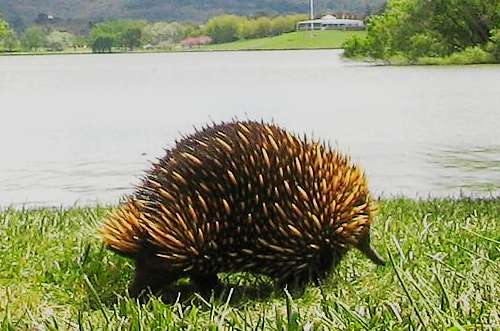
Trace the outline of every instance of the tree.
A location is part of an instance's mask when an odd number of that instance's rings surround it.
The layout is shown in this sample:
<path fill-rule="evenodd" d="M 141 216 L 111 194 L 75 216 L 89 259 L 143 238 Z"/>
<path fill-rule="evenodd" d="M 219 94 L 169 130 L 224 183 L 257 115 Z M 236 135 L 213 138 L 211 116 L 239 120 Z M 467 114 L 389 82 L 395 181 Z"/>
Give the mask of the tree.
<path fill-rule="evenodd" d="M 7 51 L 12 52 L 19 47 L 19 42 L 14 31 L 10 30 L 0 41 L 0 51 L 2 47 L 3 44 L 3 48 Z"/>
<path fill-rule="evenodd" d="M 270 36 L 271 34 L 272 26 L 271 19 L 267 17 L 262 16 L 257 18 L 254 23 L 256 27 L 255 28 L 255 32 L 256 38 L 260 38 Z"/>
<path fill-rule="evenodd" d="M 95 38 L 92 42 L 91 46 L 93 53 L 98 53 L 111 52 L 113 45 L 114 41 L 113 37 L 109 36 L 102 35 Z"/>
<path fill-rule="evenodd" d="M 239 26 L 241 19 L 240 17 L 233 15 L 223 15 L 212 18 L 208 21 L 205 28 L 207 35 L 211 37 L 214 43 L 222 43 L 234 41 L 238 39 Z"/>
<path fill-rule="evenodd" d="M 0 40 L 7 35 L 10 29 L 9 24 L 0 17 Z"/>
<path fill-rule="evenodd" d="M 492 37 L 491 38 L 491 42 L 488 47 L 488 49 L 498 63 L 500 63 L 500 29 L 494 29 L 491 33 Z"/>
<path fill-rule="evenodd" d="M 147 24 L 145 21 L 137 21 L 124 20 L 120 21 L 110 21 L 97 24 L 92 27 L 89 36 L 89 45 L 93 46 L 98 38 L 102 38 L 99 43 L 103 42 L 103 37 L 108 42 L 110 37 L 112 41 L 112 46 L 114 47 L 132 49 L 141 46 L 143 43 L 142 34 L 143 36 L 143 31 Z"/>
<path fill-rule="evenodd" d="M 286 32 L 290 32 L 295 30 L 296 24 L 299 20 L 295 21 L 291 16 L 278 16 L 272 19 L 271 34 L 274 35 L 278 35 Z"/>
<path fill-rule="evenodd" d="M 238 39 L 250 39 L 255 38 L 256 34 L 256 26 L 253 19 L 250 19 L 246 17 L 241 17 L 239 21 L 238 28 Z"/>
<path fill-rule="evenodd" d="M 181 24 L 176 22 L 168 23 L 170 22 L 156 22 L 147 25 L 143 32 L 143 36 L 146 42 L 153 44 L 151 45 L 170 44 L 174 44 L 179 42 L 189 35 L 192 31 L 193 27 L 185 24 Z"/>
<path fill-rule="evenodd" d="M 185 39 L 180 42 L 183 47 L 187 48 L 191 48 L 196 46 L 200 46 L 209 44 L 213 41 L 212 40 L 209 36 L 199 36 L 195 37 L 189 37 Z"/>
<path fill-rule="evenodd" d="M 136 27 L 127 27 L 121 34 L 121 41 L 123 46 L 127 48 L 131 51 L 135 48 L 136 48 L 142 45 L 141 44 L 142 30 L 140 28 Z"/>
<path fill-rule="evenodd" d="M 64 31 L 60 31 L 54 30 L 47 37 L 47 47 L 51 50 L 57 51 L 61 51 L 65 49 L 73 47 L 75 43 L 76 37 L 72 34 L 68 32 Z"/>
<path fill-rule="evenodd" d="M 47 41 L 46 32 L 41 28 L 37 26 L 32 26 L 27 29 L 23 34 L 21 38 L 21 44 L 23 48 L 30 51 L 39 49 L 44 47 L 47 45 Z"/>
<path fill-rule="evenodd" d="M 368 21 L 368 33 L 366 39 L 347 42 L 345 46 L 347 55 L 352 54 L 368 56 L 374 58 L 387 60 L 394 56 L 399 57 L 405 57 L 412 62 L 418 61 L 419 58 L 446 57 L 454 53 L 460 53 L 462 57 L 470 55 L 477 59 L 478 51 L 470 51 L 477 46 L 484 48 L 492 36 L 493 29 L 500 27 L 500 0 L 435 0 L 431 1 L 417 0 L 393 0 L 387 3 L 386 9 L 382 14 L 371 17 Z"/>
<path fill-rule="evenodd" d="M 12 30 L 7 22 L 0 18 L 0 51 L 6 50 L 8 51 L 12 51 L 17 45 L 17 39 L 16 39 L 14 31 Z"/>

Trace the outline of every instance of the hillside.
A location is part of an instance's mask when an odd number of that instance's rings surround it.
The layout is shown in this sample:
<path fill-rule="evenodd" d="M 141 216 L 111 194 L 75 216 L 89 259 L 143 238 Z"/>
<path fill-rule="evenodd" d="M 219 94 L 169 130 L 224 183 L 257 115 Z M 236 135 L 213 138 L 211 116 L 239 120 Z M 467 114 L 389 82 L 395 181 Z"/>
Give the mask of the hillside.
<path fill-rule="evenodd" d="M 45 13 L 59 18 L 68 25 L 92 22 L 113 18 L 143 19 L 154 20 L 170 20 L 202 22 L 212 16 L 224 13 L 232 13 L 244 15 L 267 14 L 273 15 L 285 13 L 308 12 L 309 0 L 256 0 L 252 1 L 242 0 L 89 0 L 85 1 L 73 0 L 0 0 L 0 11 L 7 20 L 18 30 L 33 24 L 39 13 Z M 315 0 L 315 5 L 318 13 L 330 11 L 348 11 L 360 15 L 364 15 L 379 8 L 386 0 Z"/>

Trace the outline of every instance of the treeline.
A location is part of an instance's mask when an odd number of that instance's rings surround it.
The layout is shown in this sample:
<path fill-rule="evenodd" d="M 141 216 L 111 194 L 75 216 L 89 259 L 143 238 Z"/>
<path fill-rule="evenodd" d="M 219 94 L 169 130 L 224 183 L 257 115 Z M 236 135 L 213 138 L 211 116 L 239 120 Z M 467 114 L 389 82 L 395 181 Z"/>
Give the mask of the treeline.
<path fill-rule="evenodd" d="M 95 52 L 100 52 L 109 51 L 113 48 L 125 50 L 132 50 L 136 48 L 150 48 L 167 49 L 179 44 L 182 40 L 192 35 L 200 34 L 200 27 L 191 24 L 172 22 L 159 22 L 135 21 L 127 20 L 125 21 L 112 21 L 100 23 L 93 26 L 87 39 L 89 47 Z"/>
<path fill-rule="evenodd" d="M 182 24 L 174 22 L 151 22 L 136 20 L 124 20 L 103 22 L 94 25 L 87 36 L 77 36 L 66 31 L 60 31 L 47 26 L 33 25 L 20 34 L 15 33 L 4 20 L 0 19 L 0 51 L 29 51 L 61 51 L 70 49 L 85 48 L 91 49 L 95 52 L 105 52 L 113 49 L 124 50 L 133 50 L 137 48 L 170 48 L 178 44 L 186 37 L 200 33 L 200 27 L 186 23 Z"/>
<path fill-rule="evenodd" d="M 212 38 L 214 43 L 222 43 L 234 41 L 241 39 L 252 39 L 273 36 L 288 32 L 294 31 L 296 27 L 297 22 L 307 19 L 307 16 L 302 14 L 295 14 L 293 15 L 279 16 L 271 18 L 266 16 L 251 18 L 243 16 L 229 15 L 218 16 L 209 20 L 204 29 L 205 33 Z"/>
<path fill-rule="evenodd" d="M 18 35 L 13 31 L 5 21 L 0 19 L 0 51 L 38 51 L 42 50 L 55 51 L 60 51 L 72 48 L 88 48 L 95 52 L 110 52 L 114 49 L 125 51 L 139 48 L 152 49 L 170 49 L 174 47 L 190 47 L 210 43 L 221 43 L 233 41 L 240 39 L 248 39 L 279 35 L 283 33 L 294 31 L 298 21 L 306 19 L 305 15 L 294 14 L 283 16 L 269 17 L 265 16 L 257 17 L 250 17 L 231 15 L 223 15 L 212 18 L 205 25 L 196 25 L 188 23 L 168 22 L 150 22 L 143 20 L 120 20 L 97 23 L 92 26 L 87 36 L 76 36 L 66 31 L 59 31 L 48 26 L 36 25 L 30 27 Z"/>
<path fill-rule="evenodd" d="M 345 43 L 345 56 L 350 57 L 357 57 L 379 59 L 392 63 L 407 64 L 456 64 L 500 62 L 500 0 L 393 0 L 388 3 L 385 11 L 380 15 L 368 19 L 368 32 L 366 37 L 355 37 Z"/>
<path fill-rule="evenodd" d="M 19 37 L 9 27 L 3 35 L 0 30 L 0 52 L 3 51 L 11 52 L 23 50 L 24 51 L 37 51 L 41 50 L 58 51 L 62 51 L 69 48 L 83 47 L 86 45 L 86 41 L 82 38 L 74 35 L 68 32 L 55 30 L 49 31 L 40 27 L 33 26 L 25 30 Z"/>

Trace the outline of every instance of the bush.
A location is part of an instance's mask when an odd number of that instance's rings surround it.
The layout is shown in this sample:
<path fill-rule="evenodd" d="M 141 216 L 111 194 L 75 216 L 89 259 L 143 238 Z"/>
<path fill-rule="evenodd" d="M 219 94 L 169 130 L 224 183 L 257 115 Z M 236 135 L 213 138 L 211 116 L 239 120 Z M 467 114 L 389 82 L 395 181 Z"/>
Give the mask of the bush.
<path fill-rule="evenodd" d="M 210 44 L 213 40 L 208 36 L 199 36 L 195 37 L 189 37 L 181 41 L 181 46 L 188 48 Z"/>
<path fill-rule="evenodd" d="M 422 57 L 418 59 L 417 63 L 425 65 L 460 65 L 490 63 L 494 62 L 494 59 L 492 55 L 477 45 L 472 47 L 469 47 L 461 51 L 453 53 L 445 57 Z"/>
<path fill-rule="evenodd" d="M 237 40 L 239 35 L 240 25 L 241 18 L 237 16 L 233 15 L 224 15 L 215 17 L 209 20 L 205 28 L 207 35 L 211 37 L 214 43 L 224 43 L 233 41 Z"/>
<path fill-rule="evenodd" d="M 140 46 L 141 46 L 142 30 L 141 28 L 137 27 L 128 27 L 122 32 L 120 37 L 121 39 L 121 45 L 131 50 Z"/>
<path fill-rule="evenodd" d="M 92 42 L 91 46 L 92 50 L 94 53 L 98 53 L 111 52 L 114 42 L 114 38 L 111 36 L 106 36 L 102 35 L 104 36 L 99 36 L 95 38 Z"/>
<path fill-rule="evenodd" d="M 352 58 L 355 58 L 366 57 L 368 53 L 366 44 L 367 42 L 366 37 L 354 36 L 346 41 L 343 45 L 344 51 L 344 56 Z"/>
<path fill-rule="evenodd" d="M 6 50 L 8 51 L 12 51 L 13 49 L 17 47 L 17 41 L 16 36 L 14 32 L 10 27 L 9 24 L 0 17 L 0 51 Z"/>
<path fill-rule="evenodd" d="M 406 65 L 410 64 L 411 61 L 410 60 L 406 54 L 402 52 L 398 52 L 393 54 L 387 59 L 387 62 L 393 65 Z"/>
<path fill-rule="evenodd" d="M 272 35 L 278 35 L 284 33 L 293 32 L 296 28 L 296 24 L 300 21 L 308 19 L 307 15 L 297 14 L 292 14 L 294 15 L 278 16 L 272 19 L 272 23 L 271 32 Z"/>
<path fill-rule="evenodd" d="M 19 46 L 19 42 L 14 31 L 10 30 L 9 33 L 5 34 L 1 40 L 0 38 L 0 51 L 5 50 L 9 52 L 12 52 L 16 50 Z"/>
<path fill-rule="evenodd" d="M 47 37 L 47 46 L 49 50 L 57 51 L 61 51 L 68 48 L 74 47 L 76 41 L 76 37 L 69 32 L 53 30 Z"/>
<path fill-rule="evenodd" d="M 47 33 L 41 28 L 37 26 L 32 26 L 27 29 L 23 34 L 21 38 L 21 44 L 23 48 L 30 51 L 35 50 L 46 47 L 48 42 L 47 39 Z"/>
<path fill-rule="evenodd" d="M 272 23 L 270 18 L 266 17 L 260 17 L 254 20 L 255 27 L 255 34 L 256 38 L 259 38 L 271 36 L 272 27 Z"/>
<path fill-rule="evenodd" d="M 233 15 L 216 16 L 208 22 L 205 29 L 205 33 L 212 37 L 214 43 L 221 43 L 234 41 L 238 39 L 252 39 L 278 35 L 282 33 L 294 31 L 297 22 L 306 18 L 305 15 L 295 15 L 279 16 L 272 18 L 263 16 L 255 18 L 250 18 Z"/>
<path fill-rule="evenodd" d="M 408 57 L 413 60 L 426 56 L 427 57 L 436 57 L 446 55 L 448 52 L 448 50 L 444 43 L 436 36 L 428 32 L 423 33 L 418 33 L 409 38 L 409 42 L 410 44 L 408 52 Z"/>
<path fill-rule="evenodd" d="M 142 37 L 143 35 L 143 31 L 147 24 L 145 21 L 135 21 L 124 20 L 120 21 L 112 21 L 100 23 L 95 25 L 90 32 L 88 44 L 92 47 L 96 44 L 100 44 L 105 41 L 107 43 L 111 39 L 113 43 L 112 46 L 115 47 L 132 49 L 143 45 L 144 41 Z M 98 38 L 101 38 L 98 43 L 97 40 Z"/>
<path fill-rule="evenodd" d="M 194 27 L 185 24 L 181 24 L 176 22 L 168 23 L 170 22 L 154 22 L 156 23 L 151 23 L 146 26 L 143 32 L 143 36 L 146 42 L 155 45 L 166 45 L 178 43 L 194 31 Z"/>
<path fill-rule="evenodd" d="M 454 53 L 447 57 L 448 64 L 470 64 L 491 63 L 492 61 L 492 56 L 487 52 L 479 46 L 466 47 L 463 51 Z"/>

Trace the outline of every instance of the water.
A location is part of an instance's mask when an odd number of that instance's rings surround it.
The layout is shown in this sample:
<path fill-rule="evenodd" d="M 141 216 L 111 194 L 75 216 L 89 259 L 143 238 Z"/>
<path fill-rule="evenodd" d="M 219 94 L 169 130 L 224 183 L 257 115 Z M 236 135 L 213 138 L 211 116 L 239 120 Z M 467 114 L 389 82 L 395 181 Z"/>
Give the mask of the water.
<path fill-rule="evenodd" d="M 234 118 L 272 120 L 296 132 L 313 134 L 331 141 L 347 152 L 366 169 L 375 195 L 418 197 L 460 195 L 490 196 L 500 194 L 500 66 L 434 67 L 385 67 L 342 61 L 339 51 L 289 51 L 285 52 L 253 52 L 144 54 L 16 57 L 0 57 L 0 206 L 40 205 L 51 206 L 116 202 L 131 189 L 151 161 L 163 155 L 163 148 L 170 148 L 179 134 L 192 132 L 192 126 Z"/>

